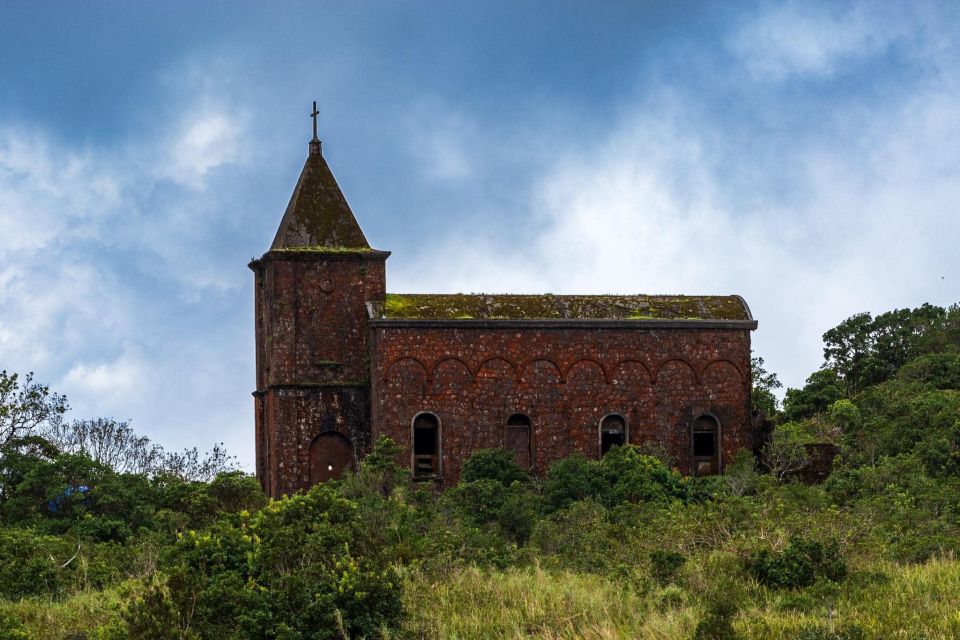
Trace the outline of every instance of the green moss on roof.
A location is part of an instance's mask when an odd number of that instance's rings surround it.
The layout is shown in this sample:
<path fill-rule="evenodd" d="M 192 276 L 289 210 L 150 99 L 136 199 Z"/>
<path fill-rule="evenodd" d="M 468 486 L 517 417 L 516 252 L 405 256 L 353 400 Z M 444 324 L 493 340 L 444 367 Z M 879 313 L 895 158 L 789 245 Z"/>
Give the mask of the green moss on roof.
<path fill-rule="evenodd" d="M 485 320 L 534 319 L 691 320 L 750 320 L 749 314 L 742 300 L 736 296 L 615 295 L 499 295 L 477 294 L 388 294 L 379 316 L 392 319 L 480 319 Z"/>
<path fill-rule="evenodd" d="M 369 249 L 369 245 L 331 171 L 320 153 L 311 151 L 287 207 L 270 250 L 285 250 L 318 247 L 329 249 L 348 247 L 361 247 Z"/>

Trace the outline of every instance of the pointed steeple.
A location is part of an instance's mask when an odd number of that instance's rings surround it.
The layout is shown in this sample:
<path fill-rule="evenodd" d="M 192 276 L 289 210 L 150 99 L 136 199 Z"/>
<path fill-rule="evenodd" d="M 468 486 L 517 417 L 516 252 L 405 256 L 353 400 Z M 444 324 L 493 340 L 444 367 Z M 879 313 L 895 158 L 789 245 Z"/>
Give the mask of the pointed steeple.
<path fill-rule="evenodd" d="M 298 248 L 341 248 L 370 249 L 369 245 L 329 167 L 322 156 L 321 145 L 316 133 L 316 103 L 314 103 L 313 116 L 313 137 L 309 145 L 309 154 L 272 244 L 271 250 Z"/>

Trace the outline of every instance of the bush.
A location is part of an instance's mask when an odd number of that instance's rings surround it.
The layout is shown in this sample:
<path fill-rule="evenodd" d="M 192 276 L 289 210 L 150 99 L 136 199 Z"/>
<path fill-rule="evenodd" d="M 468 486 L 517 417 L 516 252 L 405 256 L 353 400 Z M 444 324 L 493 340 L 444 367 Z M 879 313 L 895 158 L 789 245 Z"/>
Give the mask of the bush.
<path fill-rule="evenodd" d="M 686 493 L 684 483 L 679 473 L 670 469 L 662 460 L 642 453 L 641 449 L 632 445 L 612 447 L 600 461 L 590 461 L 578 453 L 556 462 L 548 469 L 543 489 L 546 504 L 552 510 L 559 510 L 572 502 L 588 498 L 596 499 L 605 506 L 611 507 L 628 502 L 660 502 L 684 497 Z"/>
<path fill-rule="evenodd" d="M 198 637 L 212 640 L 240 637 L 280 637 L 290 640 L 305 638 L 371 637 L 383 627 L 396 626 L 401 616 L 401 582 L 393 569 L 381 556 L 357 553 L 355 542 L 364 536 L 354 503 L 337 495 L 333 486 L 319 485 L 302 494 L 274 501 L 254 516 L 245 514 L 224 516 L 206 532 L 184 534 L 163 561 L 166 581 L 153 587 L 124 614 L 132 638 L 148 638 L 154 629 L 171 627 L 171 611 L 179 612 L 176 625 L 193 630 Z"/>
<path fill-rule="evenodd" d="M 0 640 L 30 640 L 30 636 L 18 619 L 0 609 Z"/>
<path fill-rule="evenodd" d="M 59 597 L 66 590 L 73 570 L 72 566 L 61 567 L 77 549 L 61 537 L 40 535 L 30 530 L 20 529 L 0 529 L 0 597 L 10 600 L 18 600 L 25 597 L 34 596 Z"/>
<path fill-rule="evenodd" d="M 785 549 L 779 552 L 763 549 L 756 553 L 749 563 L 749 569 L 759 582 L 767 586 L 777 588 L 797 588 L 809 586 L 819 579 L 838 581 L 846 577 L 847 567 L 839 552 L 837 543 L 824 543 L 806 540 L 800 537 L 793 537 Z"/>
<path fill-rule="evenodd" d="M 651 570 L 654 578 L 660 586 L 665 586 L 673 581 L 686 559 L 683 554 L 671 551 L 659 550 L 655 550 L 650 554 Z"/>
<path fill-rule="evenodd" d="M 524 544 L 530 535 L 537 512 L 537 497 L 518 481 L 506 487 L 495 479 L 482 478 L 469 482 L 461 482 L 444 494 L 442 502 L 453 507 L 458 516 L 467 522 L 477 526 L 496 525 L 504 536 L 520 545 Z"/>
<path fill-rule="evenodd" d="M 482 479 L 493 480 L 505 486 L 509 486 L 514 482 L 525 482 L 529 480 L 528 473 L 515 463 L 515 453 L 504 449 L 481 449 L 470 455 L 464 463 L 461 472 L 460 481 L 466 483 Z"/>

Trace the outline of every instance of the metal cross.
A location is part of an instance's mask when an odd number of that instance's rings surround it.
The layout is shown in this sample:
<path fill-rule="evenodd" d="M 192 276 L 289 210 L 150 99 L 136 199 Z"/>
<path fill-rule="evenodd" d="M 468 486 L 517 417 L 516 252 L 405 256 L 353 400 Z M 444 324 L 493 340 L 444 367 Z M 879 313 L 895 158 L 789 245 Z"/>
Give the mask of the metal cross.
<path fill-rule="evenodd" d="M 314 141 L 318 140 L 317 133 L 317 117 L 319 114 L 316 101 L 313 101 L 313 109 L 311 115 L 313 122 L 313 139 Z"/>

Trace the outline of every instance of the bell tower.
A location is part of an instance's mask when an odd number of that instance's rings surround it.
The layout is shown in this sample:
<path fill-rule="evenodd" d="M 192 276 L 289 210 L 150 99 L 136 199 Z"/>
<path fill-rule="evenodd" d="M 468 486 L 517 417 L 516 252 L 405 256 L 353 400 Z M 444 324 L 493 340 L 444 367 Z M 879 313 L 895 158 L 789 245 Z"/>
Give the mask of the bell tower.
<path fill-rule="evenodd" d="M 322 154 L 316 131 L 317 103 L 313 103 L 313 133 L 308 156 L 269 251 L 249 264 L 255 275 L 256 390 L 255 399 L 257 475 L 267 494 L 275 498 L 335 477 L 355 465 L 359 454 L 369 446 L 369 403 L 368 318 L 367 303 L 385 302 L 385 262 L 390 252 L 372 250 Z"/>

